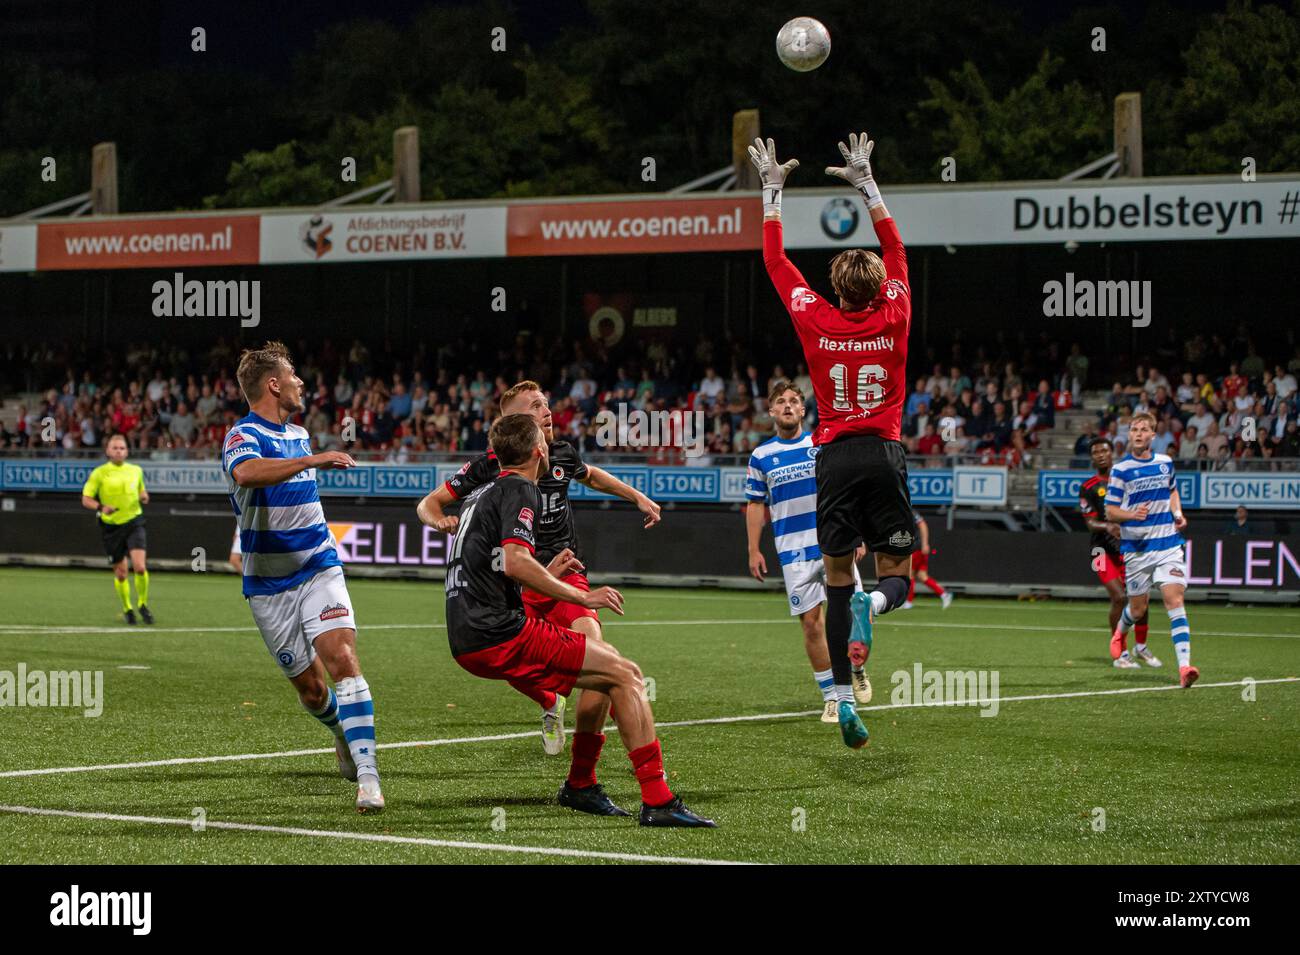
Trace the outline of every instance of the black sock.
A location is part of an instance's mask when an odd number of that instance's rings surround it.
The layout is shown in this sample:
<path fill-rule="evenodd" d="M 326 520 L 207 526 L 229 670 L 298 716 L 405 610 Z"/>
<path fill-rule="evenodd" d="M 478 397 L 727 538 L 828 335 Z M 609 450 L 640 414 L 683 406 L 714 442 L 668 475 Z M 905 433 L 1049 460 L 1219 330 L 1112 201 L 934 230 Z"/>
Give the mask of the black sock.
<path fill-rule="evenodd" d="M 875 590 L 880 592 L 886 597 L 886 607 L 880 614 L 887 613 L 899 607 L 906 601 L 909 590 L 909 578 L 905 576 L 887 576 L 879 579 Z"/>
<path fill-rule="evenodd" d="M 848 654 L 848 643 L 852 625 L 850 607 L 850 600 L 855 590 L 854 584 L 841 586 L 826 586 L 827 597 L 825 626 L 827 646 L 835 684 L 839 686 L 851 686 L 851 666 Z"/>

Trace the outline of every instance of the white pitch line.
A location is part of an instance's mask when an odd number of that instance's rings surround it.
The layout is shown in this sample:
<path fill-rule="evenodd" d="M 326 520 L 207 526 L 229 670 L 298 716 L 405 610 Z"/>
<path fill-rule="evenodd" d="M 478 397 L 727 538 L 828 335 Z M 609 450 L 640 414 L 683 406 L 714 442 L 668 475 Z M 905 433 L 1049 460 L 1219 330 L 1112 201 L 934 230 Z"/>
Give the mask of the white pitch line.
<path fill-rule="evenodd" d="M 505 853 L 610 860 L 614 861 L 698 865 L 752 865 L 761 864 L 718 859 L 612 852 L 551 847 L 485 843 L 368 833 L 275 826 L 261 824 L 226 822 L 207 819 L 204 824 L 206 829 L 301 836 Z M 194 818 L 158 817 L 51 809 L 24 806 L 0 805 L 0 812 L 27 815 L 193 828 Z"/>
<path fill-rule="evenodd" d="M 153 768 L 172 766 L 271 759 L 335 753 L 333 747 L 272 752 L 172 758 L 137 762 L 0 771 L 0 779 L 110 770 Z M 1179 684 L 1120 688 L 1115 689 L 1001 697 L 975 701 L 965 704 L 950 703 L 893 703 L 859 707 L 859 712 L 892 710 L 896 709 L 998 704 L 1014 702 L 1077 698 L 1179 690 Z M 684 727 L 782 720 L 818 715 L 822 709 L 706 718 L 677 721 L 656 722 L 657 728 Z M 513 733 L 381 743 L 378 749 L 401 749 L 534 738 L 537 730 Z M 1253 681 L 1257 685 L 1293 683 L 1300 682 L 1300 677 L 1258 679 Z M 1240 687 L 1245 685 L 1243 680 L 1228 682 L 1198 684 L 1197 689 Z"/>
<path fill-rule="evenodd" d="M 76 636 L 81 635 L 171 633 L 183 634 L 256 633 L 256 627 L 250 626 L 168 628 L 158 627 L 128 629 L 125 625 L 110 627 L 62 627 L 43 625 L 0 625 L 0 636 L 19 635 Z M 1105 628 L 1093 627 L 1041 626 L 1033 625 L 900 620 L 891 618 L 881 626 L 902 628 L 974 630 L 1009 632 L 1101 634 L 1105 636 Z M 608 628 L 633 627 L 723 626 L 785 625 L 785 620 L 778 616 L 756 618 L 721 618 L 674 620 L 604 620 L 601 625 Z M 1242 637 L 1300 639 L 1300 634 L 1250 631 L 1224 631 L 1196 628 L 1193 636 Z M 362 624 L 359 632 L 397 630 L 445 630 L 446 623 L 434 622 L 414 624 Z"/>

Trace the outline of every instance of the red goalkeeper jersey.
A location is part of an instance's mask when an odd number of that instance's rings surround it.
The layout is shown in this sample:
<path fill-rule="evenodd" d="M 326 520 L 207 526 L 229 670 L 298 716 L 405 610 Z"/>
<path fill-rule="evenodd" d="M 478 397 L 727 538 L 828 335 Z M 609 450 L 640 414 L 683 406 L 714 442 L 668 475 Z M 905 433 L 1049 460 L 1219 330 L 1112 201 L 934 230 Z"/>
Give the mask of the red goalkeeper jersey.
<path fill-rule="evenodd" d="M 900 438 L 901 415 L 906 396 L 906 360 L 911 311 L 906 254 L 893 217 L 874 223 L 887 278 L 876 297 L 866 309 L 845 313 L 811 290 L 802 275 L 784 253 L 781 221 L 774 219 L 763 223 L 764 261 L 770 277 L 794 323 L 814 385 L 819 421 L 813 435 L 814 444 L 823 445 L 848 434 L 874 434 L 893 441 Z"/>

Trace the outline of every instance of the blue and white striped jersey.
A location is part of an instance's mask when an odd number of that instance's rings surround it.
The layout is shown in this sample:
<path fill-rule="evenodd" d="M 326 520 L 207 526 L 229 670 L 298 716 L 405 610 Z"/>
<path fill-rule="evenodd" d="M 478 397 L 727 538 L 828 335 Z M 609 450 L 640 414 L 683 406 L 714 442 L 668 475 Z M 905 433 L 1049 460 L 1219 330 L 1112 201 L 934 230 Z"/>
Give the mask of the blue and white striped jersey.
<path fill-rule="evenodd" d="M 746 484 L 746 496 L 749 500 L 766 502 L 770 508 L 776 547 L 782 567 L 791 563 L 820 560 L 822 555 L 817 543 L 815 462 L 816 452 L 810 432 L 804 432 L 799 438 L 787 440 L 774 436 L 761 443 L 751 454 Z"/>
<path fill-rule="evenodd" d="M 1155 454 L 1141 460 L 1129 454 L 1112 466 L 1105 502 L 1126 509 L 1134 509 L 1143 504 L 1149 505 L 1146 519 L 1121 523 L 1121 553 L 1125 555 L 1153 553 L 1183 547 L 1183 539 L 1175 528 L 1171 504 L 1171 491 L 1176 487 L 1173 461 L 1167 454 Z"/>
<path fill-rule="evenodd" d="M 241 488 L 230 474 L 235 465 L 250 458 L 297 458 L 312 454 L 306 429 L 294 424 L 280 425 L 251 413 L 238 421 L 225 438 L 222 465 L 239 529 L 239 545 L 243 555 L 243 592 L 245 596 L 277 594 L 293 588 L 325 569 L 342 565 L 321 505 L 314 467 L 276 485 L 258 488 Z"/>

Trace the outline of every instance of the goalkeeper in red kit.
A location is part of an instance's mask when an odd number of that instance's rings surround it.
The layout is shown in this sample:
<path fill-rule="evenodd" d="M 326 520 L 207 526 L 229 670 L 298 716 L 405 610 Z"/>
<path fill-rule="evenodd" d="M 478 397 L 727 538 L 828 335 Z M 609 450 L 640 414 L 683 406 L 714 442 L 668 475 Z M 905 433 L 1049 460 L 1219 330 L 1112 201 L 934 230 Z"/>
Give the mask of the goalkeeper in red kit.
<path fill-rule="evenodd" d="M 907 598 L 915 528 L 907 483 L 905 453 L 899 438 L 906 383 L 905 369 L 911 310 L 905 249 L 874 179 L 869 161 L 874 144 L 864 133 L 838 145 L 846 164 L 825 170 L 855 187 L 862 194 L 882 250 L 880 254 L 856 248 L 839 253 L 831 262 L 830 276 L 839 307 L 815 293 L 784 253 L 780 201 L 785 180 L 799 161 L 777 162 L 773 141 L 756 140 L 748 151 L 761 176 L 764 209 L 763 248 L 765 267 L 795 326 L 813 382 L 819 418 L 815 432 L 817 541 L 825 564 L 827 600 L 825 630 L 837 695 L 839 724 L 845 744 L 860 749 L 869 736 L 853 705 L 851 666 L 864 664 L 871 649 L 873 618 L 901 606 Z M 878 583 L 870 593 L 854 592 L 853 553 L 862 542 L 874 553 Z"/>

